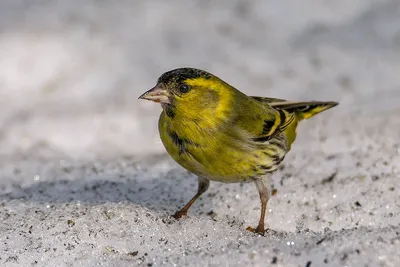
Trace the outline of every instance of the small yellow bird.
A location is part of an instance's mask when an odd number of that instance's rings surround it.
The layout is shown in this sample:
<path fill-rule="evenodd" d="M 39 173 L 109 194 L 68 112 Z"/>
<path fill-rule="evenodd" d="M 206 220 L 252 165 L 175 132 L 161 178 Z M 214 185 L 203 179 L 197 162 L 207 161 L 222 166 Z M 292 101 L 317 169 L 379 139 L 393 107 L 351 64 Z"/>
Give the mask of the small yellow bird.
<path fill-rule="evenodd" d="M 254 182 L 259 193 L 261 202 L 261 216 L 256 230 L 250 227 L 248 229 L 257 233 L 264 233 L 265 212 L 269 196 L 269 189 L 268 178 L 276 170 L 288 152 L 296 137 L 296 129 L 299 121 L 309 118 L 338 104 L 334 102 L 294 102 L 281 99 L 249 96 L 236 89 L 219 78 L 205 71 L 192 68 L 180 68 L 163 73 L 158 81 L 156 86 L 143 94 L 139 98 L 161 103 L 163 110 L 160 116 L 158 126 L 161 139 L 168 153 L 177 163 L 198 176 L 198 190 L 195 196 L 181 209 L 172 216 L 177 219 L 187 214 L 188 210 L 198 197 L 208 190 L 210 180 L 227 183 L 238 182 Z"/>

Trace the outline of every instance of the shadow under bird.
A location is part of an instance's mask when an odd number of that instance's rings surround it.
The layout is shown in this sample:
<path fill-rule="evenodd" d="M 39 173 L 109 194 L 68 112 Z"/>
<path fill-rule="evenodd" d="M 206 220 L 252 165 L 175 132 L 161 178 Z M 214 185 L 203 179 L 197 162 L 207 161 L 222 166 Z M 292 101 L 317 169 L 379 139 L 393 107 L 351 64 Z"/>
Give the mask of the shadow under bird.
<path fill-rule="evenodd" d="M 302 121 L 337 105 L 339 103 L 314 101 L 306 102 L 297 102 L 274 98 L 248 96 L 212 74 L 202 70 L 191 68 L 180 68 L 163 73 L 158 81 L 156 86 L 143 94 L 139 98 L 161 103 L 163 109 L 158 122 L 160 137 L 169 155 L 184 168 L 198 176 L 198 190 L 195 196 L 181 209 L 172 216 L 177 219 L 187 214 L 188 210 L 198 197 L 208 190 L 210 180 L 227 183 L 238 182 L 254 182 L 259 193 L 261 202 L 261 213 L 258 226 L 254 229 L 249 226 L 249 230 L 263 234 L 265 230 L 264 224 L 266 208 L 270 193 L 268 180 L 270 175 L 275 172 L 295 141 L 297 124 Z"/>

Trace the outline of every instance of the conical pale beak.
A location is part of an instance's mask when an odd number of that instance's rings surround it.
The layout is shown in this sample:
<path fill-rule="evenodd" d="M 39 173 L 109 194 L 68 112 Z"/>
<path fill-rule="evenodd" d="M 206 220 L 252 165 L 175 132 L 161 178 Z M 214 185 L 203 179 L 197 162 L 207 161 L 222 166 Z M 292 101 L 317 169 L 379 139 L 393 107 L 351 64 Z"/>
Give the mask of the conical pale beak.
<path fill-rule="evenodd" d="M 169 93 L 164 84 L 160 83 L 161 84 L 158 84 L 153 88 L 149 90 L 140 96 L 139 99 L 144 99 L 152 101 L 157 103 L 170 104 Z"/>

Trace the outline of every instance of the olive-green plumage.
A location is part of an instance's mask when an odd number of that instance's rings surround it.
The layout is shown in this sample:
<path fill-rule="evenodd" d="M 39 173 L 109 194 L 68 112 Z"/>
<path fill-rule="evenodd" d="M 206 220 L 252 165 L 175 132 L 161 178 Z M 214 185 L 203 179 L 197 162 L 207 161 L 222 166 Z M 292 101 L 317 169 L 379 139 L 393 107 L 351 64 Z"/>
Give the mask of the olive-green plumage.
<path fill-rule="evenodd" d="M 264 178 L 276 170 L 295 140 L 298 122 L 337 105 L 335 102 L 292 102 L 280 99 L 248 96 L 228 84 L 217 77 L 205 71 L 189 68 L 181 68 L 164 73 L 159 79 L 156 87 L 139 97 L 161 103 L 163 108 L 159 121 L 159 130 L 161 139 L 167 151 L 175 161 L 191 172 L 199 176 L 199 190 L 195 197 L 180 211 L 174 216 L 178 218 L 186 214 L 187 210 L 197 197 L 203 193 L 208 187 L 209 180 L 218 181 L 226 183 L 248 181 L 254 181 L 259 191 L 263 210 L 257 232 L 264 232 L 264 224 L 265 208 L 268 197 L 268 187 Z"/>

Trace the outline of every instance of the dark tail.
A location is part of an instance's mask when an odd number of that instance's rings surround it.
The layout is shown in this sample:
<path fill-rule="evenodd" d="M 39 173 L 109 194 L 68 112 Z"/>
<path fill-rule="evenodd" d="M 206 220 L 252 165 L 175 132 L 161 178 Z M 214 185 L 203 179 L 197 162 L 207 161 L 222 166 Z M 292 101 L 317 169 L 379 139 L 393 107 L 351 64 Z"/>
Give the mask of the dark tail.
<path fill-rule="evenodd" d="M 291 113 L 295 113 L 297 116 L 299 120 L 306 119 L 307 119 L 319 113 L 329 109 L 338 105 L 340 103 L 334 102 L 325 102 L 315 101 L 312 101 L 308 102 L 272 102 L 268 104 L 273 107 L 285 110 Z"/>

